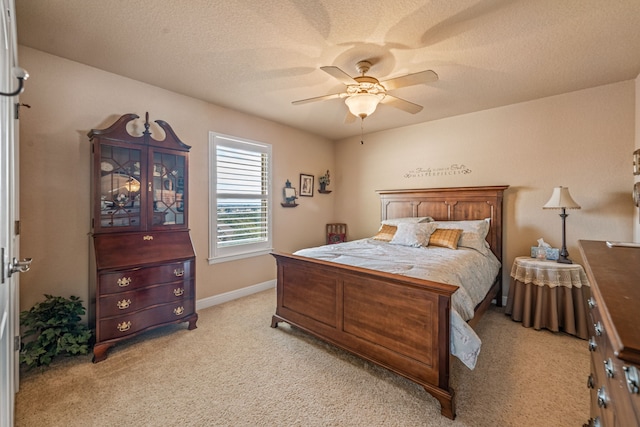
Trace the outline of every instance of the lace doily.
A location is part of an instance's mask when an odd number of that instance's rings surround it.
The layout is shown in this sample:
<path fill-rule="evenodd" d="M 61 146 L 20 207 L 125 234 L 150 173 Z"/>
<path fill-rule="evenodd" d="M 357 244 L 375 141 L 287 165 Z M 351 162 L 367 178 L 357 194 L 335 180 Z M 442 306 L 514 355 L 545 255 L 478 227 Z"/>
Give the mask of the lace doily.
<path fill-rule="evenodd" d="M 584 270 L 580 264 L 563 264 L 552 261 L 547 261 L 539 260 L 527 257 L 517 257 L 514 262 L 510 274 L 512 278 L 525 284 L 532 283 L 538 286 L 544 286 L 553 287 L 560 286 L 580 288 L 582 286 L 590 286 Z"/>

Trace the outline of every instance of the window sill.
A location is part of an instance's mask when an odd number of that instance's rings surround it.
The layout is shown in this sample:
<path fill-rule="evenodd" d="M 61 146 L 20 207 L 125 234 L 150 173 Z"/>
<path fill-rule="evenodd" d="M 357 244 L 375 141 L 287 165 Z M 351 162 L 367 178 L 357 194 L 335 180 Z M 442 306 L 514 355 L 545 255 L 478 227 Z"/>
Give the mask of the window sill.
<path fill-rule="evenodd" d="M 237 260 L 249 258 L 266 255 L 270 254 L 272 252 L 272 248 L 267 249 L 263 249 L 244 253 L 229 255 L 218 256 L 213 258 L 208 258 L 208 264 L 218 264 L 226 262 L 236 261 Z"/>

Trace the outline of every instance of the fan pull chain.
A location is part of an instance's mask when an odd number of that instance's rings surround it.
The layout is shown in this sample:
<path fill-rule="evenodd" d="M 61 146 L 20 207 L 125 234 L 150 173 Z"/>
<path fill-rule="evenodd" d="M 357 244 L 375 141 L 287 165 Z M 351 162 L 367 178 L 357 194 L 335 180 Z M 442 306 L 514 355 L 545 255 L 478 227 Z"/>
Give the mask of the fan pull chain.
<path fill-rule="evenodd" d="M 364 143 L 363 138 L 363 128 L 364 118 L 361 118 L 361 145 L 365 144 Z"/>

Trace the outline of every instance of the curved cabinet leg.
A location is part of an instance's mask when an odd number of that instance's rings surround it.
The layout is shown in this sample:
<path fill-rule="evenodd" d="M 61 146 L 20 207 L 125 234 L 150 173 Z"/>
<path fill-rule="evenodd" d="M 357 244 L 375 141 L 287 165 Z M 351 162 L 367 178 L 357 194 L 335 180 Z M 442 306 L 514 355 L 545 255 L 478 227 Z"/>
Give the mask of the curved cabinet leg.
<path fill-rule="evenodd" d="M 97 363 L 102 361 L 106 359 L 107 357 L 107 350 L 115 345 L 112 343 L 100 343 L 94 345 L 93 352 L 94 355 L 92 361 L 93 363 Z"/>
<path fill-rule="evenodd" d="M 188 329 L 188 330 L 192 330 L 197 328 L 196 323 L 198 319 L 198 315 L 199 314 L 195 313 L 187 320 L 189 322 Z"/>

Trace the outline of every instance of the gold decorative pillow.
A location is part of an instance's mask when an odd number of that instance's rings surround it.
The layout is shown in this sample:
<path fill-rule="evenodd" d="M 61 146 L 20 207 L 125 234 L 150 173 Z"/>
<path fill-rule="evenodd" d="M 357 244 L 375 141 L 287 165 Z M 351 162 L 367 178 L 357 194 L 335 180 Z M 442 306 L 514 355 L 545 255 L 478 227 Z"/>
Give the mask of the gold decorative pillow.
<path fill-rule="evenodd" d="M 428 245 L 431 246 L 438 246 L 453 249 L 457 249 L 458 243 L 463 231 L 462 229 L 444 229 L 438 228 L 431 234 Z"/>
<path fill-rule="evenodd" d="M 375 236 L 374 235 L 372 239 L 381 241 L 390 242 L 393 238 L 397 230 L 397 227 L 395 226 L 383 224 Z"/>

